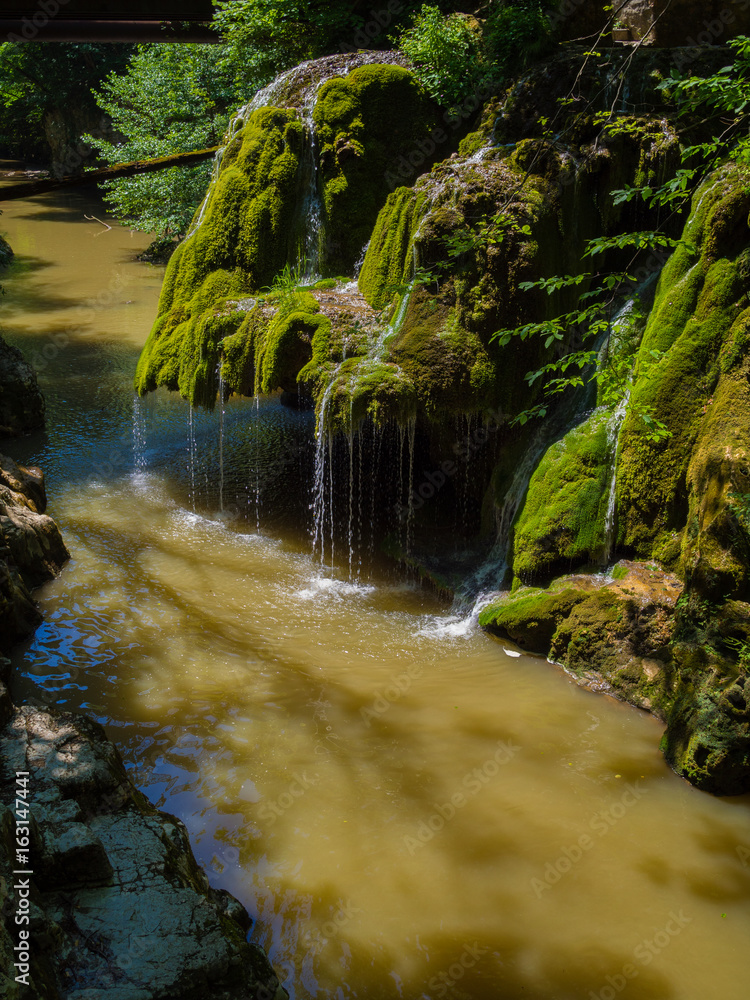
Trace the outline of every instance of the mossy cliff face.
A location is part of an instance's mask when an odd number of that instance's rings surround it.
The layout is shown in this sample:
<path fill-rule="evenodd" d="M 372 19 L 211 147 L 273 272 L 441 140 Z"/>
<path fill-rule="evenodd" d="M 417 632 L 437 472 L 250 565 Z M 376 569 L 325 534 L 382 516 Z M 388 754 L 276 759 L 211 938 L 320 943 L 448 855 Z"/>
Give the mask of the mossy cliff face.
<path fill-rule="evenodd" d="M 696 193 L 682 242 L 664 268 L 636 364 L 632 403 L 622 429 L 617 477 L 618 545 L 646 556 L 653 555 L 675 568 L 692 589 L 713 598 L 748 597 L 748 524 L 733 497 L 750 492 L 750 395 L 748 391 L 747 335 L 750 305 L 747 293 L 750 274 L 750 196 L 742 170 L 730 165 L 715 173 Z M 641 414 L 648 413 L 665 426 L 670 436 L 654 442 L 647 433 Z"/>
<path fill-rule="evenodd" d="M 346 76 L 336 76 L 340 61 L 332 60 L 333 79 L 311 77 L 278 97 L 302 106 L 251 108 L 238 118 L 218 164 L 214 180 L 188 236 L 169 262 L 159 306 L 159 315 L 140 360 L 136 376 L 136 388 L 141 394 L 162 385 L 179 392 L 194 405 L 214 406 L 222 341 L 243 329 L 250 339 L 243 353 L 255 353 L 259 338 L 269 338 L 269 366 L 257 382 L 266 392 L 292 384 L 306 361 L 304 344 L 295 350 L 290 343 L 295 337 L 308 344 L 319 322 L 289 321 L 288 309 L 272 323 L 274 300 L 247 319 L 247 297 L 268 288 L 286 268 L 304 270 L 310 239 L 319 241 L 319 265 L 326 274 L 351 271 L 388 193 L 386 175 L 390 157 L 398 156 L 434 126 L 434 111 L 410 72 L 396 65 L 361 65 Z M 318 185 L 324 201 L 320 232 L 307 232 Z M 234 364 L 228 365 L 229 391 L 242 391 L 244 383 L 233 380 Z M 313 101 L 314 136 L 304 101 Z M 234 358 L 241 349 L 235 338 L 232 348 Z M 301 312 L 317 311 L 306 302 Z"/>
<path fill-rule="evenodd" d="M 136 374 L 136 388 L 141 394 L 162 385 L 179 392 L 194 405 L 212 406 L 216 395 L 216 374 L 221 339 L 235 332 L 243 318 L 223 304 L 228 298 L 240 296 L 269 283 L 295 253 L 301 233 L 297 210 L 301 193 L 305 129 L 294 110 L 263 108 L 256 110 L 226 148 L 218 174 L 208 194 L 200 223 L 174 254 L 168 266 L 158 309 L 158 318 L 142 354 Z"/>
<path fill-rule="evenodd" d="M 379 212 L 391 189 L 388 180 L 393 164 L 406 154 L 423 149 L 434 151 L 436 147 L 430 135 L 439 128 L 436 111 L 425 97 L 411 72 L 399 66 L 369 66 L 359 67 L 346 77 L 334 77 L 319 88 L 313 114 L 319 150 L 324 216 L 324 233 L 322 243 L 323 274 L 349 274 L 370 237 Z"/>

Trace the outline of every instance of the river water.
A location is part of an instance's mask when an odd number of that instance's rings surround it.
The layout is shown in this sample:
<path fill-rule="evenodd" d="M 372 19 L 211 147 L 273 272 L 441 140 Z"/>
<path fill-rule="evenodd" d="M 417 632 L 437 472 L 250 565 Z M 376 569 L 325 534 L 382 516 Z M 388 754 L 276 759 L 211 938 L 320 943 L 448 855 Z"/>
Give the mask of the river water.
<path fill-rule="evenodd" d="M 581 689 L 558 668 L 491 639 L 437 598 L 378 570 L 351 580 L 347 554 L 324 570 L 310 556 L 312 419 L 274 400 L 228 402 L 221 446 L 219 413 L 190 415 L 184 403 L 160 391 L 134 410 L 131 382 L 137 356 L 154 318 L 163 269 L 133 261 L 148 238 L 84 219 L 105 212 L 93 196 L 78 193 L 5 204 L 0 225 L 17 254 L 0 308 L 4 334 L 35 360 L 48 402 L 48 435 L 3 445 L 6 451 L 47 471 L 51 513 L 61 526 L 73 558 L 60 577 L 40 592 L 45 624 L 14 656 L 17 699 L 45 698 L 98 718 L 118 745 L 134 780 L 154 804 L 181 817 L 213 884 L 238 895 L 256 920 L 252 937 L 265 946 L 294 1000 L 337 998 L 604 1000 L 745 1000 L 750 969 L 750 799 L 717 800 L 692 788 L 668 770 L 658 751 L 661 724 L 630 707 Z"/>

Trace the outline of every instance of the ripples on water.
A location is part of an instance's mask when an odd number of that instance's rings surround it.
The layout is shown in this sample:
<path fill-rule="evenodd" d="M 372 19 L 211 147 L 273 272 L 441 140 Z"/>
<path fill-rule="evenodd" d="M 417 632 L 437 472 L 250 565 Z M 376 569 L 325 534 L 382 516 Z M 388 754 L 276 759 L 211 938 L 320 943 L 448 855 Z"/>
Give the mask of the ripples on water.
<path fill-rule="evenodd" d="M 145 401 L 133 445 L 132 371 L 155 310 L 162 271 L 132 262 L 133 240 L 121 229 L 96 237 L 81 216 L 94 207 L 79 195 L 6 208 L 2 224 L 22 261 L 7 279 L 2 321 L 11 340 L 42 356 L 54 332 L 69 336 L 40 373 L 49 404 L 49 436 L 14 444 L 14 455 L 47 468 L 52 504 L 74 558 L 59 579 L 41 592 L 45 623 L 15 657 L 18 698 L 55 690 L 59 706 L 86 711 L 104 723 L 122 750 L 132 776 L 152 802 L 182 817 L 212 882 L 237 894 L 257 919 L 253 937 L 265 945 L 294 998 L 489 998 L 691 1000 L 746 998 L 750 904 L 748 800 L 712 800 L 673 776 L 658 753 L 659 722 L 628 707 L 580 689 L 558 669 L 479 634 L 473 618 L 378 570 L 353 583 L 344 564 L 322 569 L 309 555 L 312 418 L 271 401 L 232 401 L 225 410 L 225 510 L 218 510 L 218 417 L 194 413 L 192 448 L 186 405 L 162 392 Z M 122 288 L 83 321 L 79 303 L 115 287 Z"/>

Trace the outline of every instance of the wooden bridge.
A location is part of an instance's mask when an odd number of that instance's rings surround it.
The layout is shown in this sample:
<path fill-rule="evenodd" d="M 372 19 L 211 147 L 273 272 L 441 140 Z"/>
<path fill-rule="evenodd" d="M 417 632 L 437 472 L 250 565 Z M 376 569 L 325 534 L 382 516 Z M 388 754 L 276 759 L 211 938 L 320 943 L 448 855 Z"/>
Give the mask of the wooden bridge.
<path fill-rule="evenodd" d="M 103 0 L 5 0 L 0 11 L 0 41 L 25 42 L 218 42 L 218 35 L 209 27 L 213 12 L 212 0 Z"/>

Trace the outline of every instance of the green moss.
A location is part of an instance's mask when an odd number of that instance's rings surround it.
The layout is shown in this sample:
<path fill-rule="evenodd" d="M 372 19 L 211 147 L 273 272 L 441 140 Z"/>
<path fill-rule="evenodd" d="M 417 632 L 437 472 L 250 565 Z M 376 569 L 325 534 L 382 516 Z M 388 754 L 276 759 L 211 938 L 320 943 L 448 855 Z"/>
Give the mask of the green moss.
<path fill-rule="evenodd" d="M 332 433 L 347 432 L 367 418 L 378 428 L 392 421 L 403 427 L 415 418 L 417 409 L 417 393 L 413 383 L 398 365 L 372 357 L 350 359 L 342 363 L 331 377 L 327 391 L 319 397 L 318 417 Z"/>
<path fill-rule="evenodd" d="M 281 296 L 272 296 L 266 301 L 260 301 L 250 311 L 235 334 L 224 341 L 222 374 L 230 391 L 246 394 L 267 393 L 282 389 L 289 392 L 296 392 L 300 385 L 316 389 L 328 370 L 332 352 L 330 319 L 320 314 L 320 305 L 308 289 L 297 288 Z"/>
<path fill-rule="evenodd" d="M 378 214 L 392 188 L 388 178 L 401 160 L 417 152 L 423 169 L 428 168 L 440 148 L 430 136 L 437 124 L 436 111 L 409 70 L 394 65 L 366 65 L 355 70 L 347 76 L 330 79 L 320 89 L 313 114 L 319 141 L 325 221 L 324 269 L 327 274 L 349 273 L 370 236 Z"/>
<path fill-rule="evenodd" d="M 750 408 L 742 351 L 737 349 L 747 333 L 747 285 L 743 272 L 750 233 L 747 222 L 750 199 L 742 172 L 732 165 L 715 173 L 695 194 L 692 213 L 683 233 L 684 245 L 677 249 L 664 268 L 639 355 L 630 411 L 622 428 L 617 501 L 619 542 L 646 556 L 675 537 L 684 529 L 679 569 L 708 589 L 740 590 L 748 584 L 736 552 L 732 554 L 729 542 L 730 525 L 723 513 L 730 480 L 742 478 L 740 470 L 748 455 Z M 671 436 L 661 441 L 651 441 L 641 414 L 646 412 L 665 425 Z M 652 351 L 662 355 L 654 364 Z"/>
<path fill-rule="evenodd" d="M 459 142 L 458 154 L 463 157 L 471 157 L 483 147 L 490 143 L 497 118 L 500 112 L 500 101 L 496 98 L 492 98 L 483 105 L 479 126 L 475 131 L 468 134 Z"/>
<path fill-rule="evenodd" d="M 158 309 L 158 317 L 140 359 L 135 380 L 136 391 L 143 393 L 161 385 L 178 390 L 193 402 L 213 406 L 219 338 L 237 331 L 214 321 L 217 301 L 231 297 L 239 298 L 270 283 L 289 260 L 296 257 L 302 235 L 301 186 L 304 179 L 300 164 L 305 142 L 304 128 L 295 111 L 265 108 L 255 111 L 233 142 L 232 154 L 222 166 L 208 193 L 200 226 L 175 252 L 167 268 Z"/>
<path fill-rule="evenodd" d="M 413 267 L 412 243 L 418 226 L 427 206 L 425 196 L 408 188 L 402 187 L 391 193 L 379 214 L 372 233 L 359 278 L 359 287 L 369 304 L 380 310 L 391 300 L 396 289 L 405 285 L 412 275 Z"/>
<path fill-rule="evenodd" d="M 750 791 L 750 687 L 747 673 L 743 671 L 734 682 L 725 683 L 723 687 L 685 685 L 669 715 L 667 729 L 662 741 L 662 749 L 669 763 L 693 784 L 707 791 L 722 795 L 738 795 Z"/>
<path fill-rule="evenodd" d="M 479 623 L 482 628 L 503 638 L 508 638 L 524 648 L 544 655 L 548 653 L 553 637 L 561 623 L 568 617 L 576 604 L 586 599 L 587 593 L 570 588 L 556 593 L 541 591 L 516 590 L 512 596 L 504 597 L 499 601 L 486 607 L 480 614 Z"/>
<path fill-rule="evenodd" d="M 605 542 L 604 524 L 608 500 L 611 457 L 611 446 L 608 440 L 609 413 L 598 411 L 547 450 L 530 480 L 527 495 L 515 526 L 513 548 L 513 572 L 526 582 L 549 575 L 564 562 L 570 565 L 599 561 L 603 553 Z"/>

